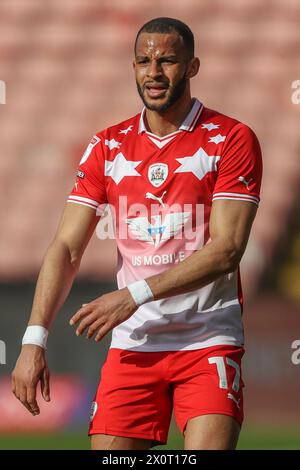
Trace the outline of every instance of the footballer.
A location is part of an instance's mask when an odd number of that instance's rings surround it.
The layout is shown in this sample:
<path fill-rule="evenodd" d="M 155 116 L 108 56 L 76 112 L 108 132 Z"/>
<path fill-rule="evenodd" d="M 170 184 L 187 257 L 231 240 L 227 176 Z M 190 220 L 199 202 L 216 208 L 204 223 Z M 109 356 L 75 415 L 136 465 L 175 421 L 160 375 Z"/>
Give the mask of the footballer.
<path fill-rule="evenodd" d="M 40 413 L 35 391 L 40 383 L 44 400 L 50 401 L 49 373 L 45 352 L 46 340 L 56 315 L 67 297 L 79 268 L 82 256 L 107 204 L 112 208 L 118 249 L 117 290 L 82 305 L 70 320 L 77 334 L 99 341 L 112 330 L 112 338 L 93 403 L 89 431 L 92 449 L 136 450 L 166 444 L 172 412 L 183 436 L 185 449 L 235 449 L 243 420 L 243 383 L 241 365 L 244 352 L 243 301 L 239 264 L 245 250 L 260 198 L 262 160 L 259 142 L 253 131 L 246 125 L 207 106 L 191 94 L 190 81 L 198 74 L 200 62 L 194 51 L 194 37 L 190 27 L 178 20 L 164 17 L 150 20 L 138 31 L 134 48 L 134 68 L 137 90 L 144 106 L 139 114 L 94 135 L 80 161 L 75 184 L 69 196 L 56 234 L 47 251 L 38 279 L 31 315 L 22 343 L 22 349 L 12 376 L 13 393 L 34 416 Z"/>

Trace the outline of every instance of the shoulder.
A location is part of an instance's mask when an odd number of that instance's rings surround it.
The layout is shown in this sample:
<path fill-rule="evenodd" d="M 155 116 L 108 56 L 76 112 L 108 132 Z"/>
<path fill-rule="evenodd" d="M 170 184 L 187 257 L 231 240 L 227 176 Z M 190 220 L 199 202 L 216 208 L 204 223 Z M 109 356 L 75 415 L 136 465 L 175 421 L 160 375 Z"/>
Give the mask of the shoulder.
<path fill-rule="evenodd" d="M 105 140 L 113 140 L 116 142 L 115 146 L 119 141 L 119 143 L 134 133 L 134 134 L 138 132 L 138 129 L 140 117 L 140 112 L 138 114 L 119 123 L 111 126 L 97 133 L 94 137 L 96 137 L 100 140 L 105 144 Z M 111 145 L 115 145 L 113 141 Z"/>
<path fill-rule="evenodd" d="M 98 161 L 98 163 L 103 160 L 103 156 L 108 154 L 112 149 L 118 149 L 121 145 L 126 139 L 130 138 L 129 136 L 138 132 L 140 113 L 135 116 L 128 119 L 117 124 L 100 131 L 93 135 L 85 151 L 80 160 L 80 166 L 88 160 L 91 161 L 90 155 L 92 155 L 94 159 Z"/>
<path fill-rule="evenodd" d="M 246 139 L 258 141 L 257 137 L 254 131 L 246 124 L 233 117 L 212 109 L 204 107 L 202 115 L 202 119 L 200 119 L 202 129 L 203 129 L 210 134 L 214 133 L 214 135 L 219 132 L 220 134 L 225 135 L 227 142 L 233 139 Z"/>

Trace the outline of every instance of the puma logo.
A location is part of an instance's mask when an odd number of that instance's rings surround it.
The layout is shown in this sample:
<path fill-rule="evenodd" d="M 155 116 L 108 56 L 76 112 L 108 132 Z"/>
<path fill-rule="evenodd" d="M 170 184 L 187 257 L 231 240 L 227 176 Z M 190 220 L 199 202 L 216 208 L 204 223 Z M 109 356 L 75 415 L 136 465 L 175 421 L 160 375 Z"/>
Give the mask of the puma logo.
<path fill-rule="evenodd" d="M 164 208 L 165 206 L 165 205 L 162 200 L 167 191 L 164 191 L 160 197 L 158 197 L 149 192 L 146 193 L 145 197 L 148 199 L 152 199 L 158 201 Z"/>
<path fill-rule="evenodd" d="M 246 187 L 249 191 L 249 186 L 250 182 L 254 179 L 252 177 L 251 179 L 247 181 L 243 176 L 239 176 L 238 179 L 238 180 L 244 184 L 245 184 Z"/>
<path fill-rule="evenodd" d="M 230 399 L 232 399 L 236 404 L 238 408 L 239 410 L 240 408 L 240 404 L 239 406 L 240 399 L 237 400 L 231 393 L 228 393 L 227 397 Z"/>

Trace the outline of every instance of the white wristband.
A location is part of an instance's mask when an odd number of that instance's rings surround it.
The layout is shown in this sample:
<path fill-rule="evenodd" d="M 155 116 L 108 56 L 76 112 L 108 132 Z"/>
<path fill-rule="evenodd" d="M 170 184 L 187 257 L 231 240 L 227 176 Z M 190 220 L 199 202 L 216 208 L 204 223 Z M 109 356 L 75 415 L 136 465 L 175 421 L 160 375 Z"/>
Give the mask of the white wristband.
<path fill-rule="evenodd" d="M 131 294 L 137 306 L 139 306 L 149 301 L 154 299 L 153 293 L 152 292 L 149 286 L 145 280 L 141 280 L 130 284 L 127 287 Z"/>
<path fill-rule="evenodd" d="M 43 348 L 44 349 L 46 349 L 47 338 L 49 333 L 47 329 L 41 326 L 37 325 L 31 325 L 33 326 L 28 326 L 23 337 L 22 341 L 22 345 L 27 344 L 32 344 L 37 345 Z"/>

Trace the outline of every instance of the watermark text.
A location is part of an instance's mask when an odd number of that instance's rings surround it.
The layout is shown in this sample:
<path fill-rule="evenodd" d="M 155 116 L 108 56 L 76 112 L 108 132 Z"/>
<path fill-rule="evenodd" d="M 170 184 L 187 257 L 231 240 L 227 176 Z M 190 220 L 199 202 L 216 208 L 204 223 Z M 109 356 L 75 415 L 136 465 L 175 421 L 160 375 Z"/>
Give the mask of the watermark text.
<path fill-rule="evenodd" d="M 291 98 L 292 103 L 298 105 L 300 102 L 300 80 L 294 80 L 291 85 L 291 88 L 296 90 L 292 93 Z"/>
<path fill-rule="evenodd" d="M 296 365 L 300 364 L 300 340 L 294 340 L 291 346 L 292 349 L 294 350 L 291 356 L 291 360 L 294 365 Z"/>
<path fill-rule="evenodd" d="M 0 80 L 0 104 L 6 104 L 6 83 L 2 80 Z"/>
<path fill-rule="evenodd" d="M 6 363 L 6 345 L 4 341 L 2 340 L 0 340 L 0 365 L 5 365 Z"/>

